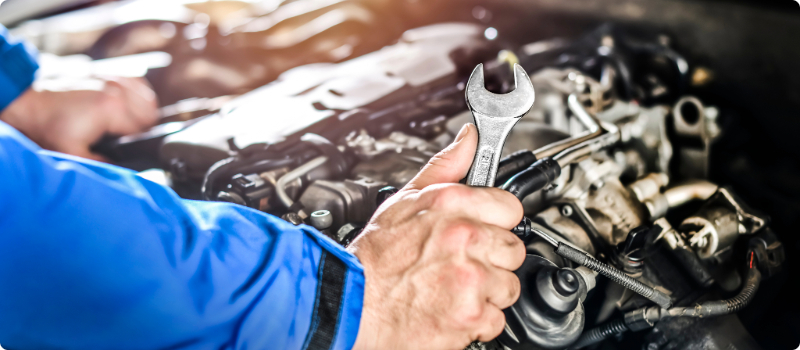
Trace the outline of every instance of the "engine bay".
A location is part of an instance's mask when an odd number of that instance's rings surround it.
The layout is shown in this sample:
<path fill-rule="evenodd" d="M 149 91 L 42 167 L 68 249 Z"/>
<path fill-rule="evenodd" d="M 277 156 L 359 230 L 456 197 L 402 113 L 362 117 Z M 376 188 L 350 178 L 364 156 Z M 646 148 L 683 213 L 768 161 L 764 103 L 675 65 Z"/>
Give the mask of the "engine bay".
<path fill-rule="evenodd" d="M 772 21 L 788 29 L 800 29 L 798 17 L 733 3 L 602 1 L 602 8 L 584 1 L 569 3 L 499 1 L 455 3 L 451 1 L 301 1 L 240 3 L 250 14 L 215 18 L 221 11 L 196 9 L 186 18 L 136 19 L 108 26 L 92 36 L 46 31 L 48 22 L 118 4 L 111 3 L 20 23 L 12 32 L 34 39 L 43 50 L 61 55 L 85 53 L 96 70 L 127 58 L 128 66 L 140 66 L 161 100 L 161 123 L 145 133 L 120 137 L 110 135 L 95 147 L 117 164 L 140 171 L 141 176 L 171 187 L 184 198 L 235 203 L 275 215 L 294 224 L 309 224 L 345 247 L 354 240 L 380 204 L 411 180 L 432 156 L 451 143 L 463 125 L 474 121 L 464 99 L 466 82 L 476 65 L 483 64 L 486 90 L 500 94 L 515 90 L 514 64 L 528 72 L 536 94 L 533 108 L 518 121 L 504 145 L 495 186 L 511 190 L 523 204 L 526 218 L 514 232 L 526 243 L 528 258 L 516 273 L 524 286 L 520 300 L 506 311 L 506 330 L 494 342 L 470 344 L 470 349 L 780 349 L 797 347 L 798 308 L 788 284 L 797 267 L 791 255 L 799 248 L 791 230 L 796 226 L 798 153 L 790 136 L 796 121 L 798 72 L 787 73 L 777 82 L 763 72 L 788 68 L 800 54 L 790 39 L 766 38 L 761 55 L 777 57 L 771 65 L 729 48 L 747 44 L 762 31 L 737 42 L 709 44 L 717 40 L 735 40 L 744 30 Z M 561 175 L 532 186 L 530 174 L 547 161 L 557 163 Z M 720 27 L 733 18 L 749 20 L 745 29 Z M 89 42 L 55 47 L 48 38 L 58 35 L 62 42 Z M 154 63 L 164 53 L 170 57 L 167 63 Z"/>

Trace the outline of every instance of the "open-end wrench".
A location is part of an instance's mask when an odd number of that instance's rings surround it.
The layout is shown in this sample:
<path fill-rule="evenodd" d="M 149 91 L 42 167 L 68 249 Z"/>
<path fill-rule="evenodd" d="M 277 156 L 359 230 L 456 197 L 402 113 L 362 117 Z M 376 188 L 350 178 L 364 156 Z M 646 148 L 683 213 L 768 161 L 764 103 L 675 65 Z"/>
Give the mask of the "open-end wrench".
<path fill-rule="evenodd" d="M 528 75 L 522 67 L 515 63 L 513 68 L 515 80 L 515 90 L 505 94 L 496 94 L 485 90 L 483 64 L 478 64 L 471 74 L 466 86 L 466 99 L 468 107 L 473 115 L 479 138 L 476 154 L 467 177 L 467 185 L 474 186 L 494 186 L 495 179 L 503 146 L 509 133 L 518 120 L 532 108 L 535 97 L 534 88 Z"/>

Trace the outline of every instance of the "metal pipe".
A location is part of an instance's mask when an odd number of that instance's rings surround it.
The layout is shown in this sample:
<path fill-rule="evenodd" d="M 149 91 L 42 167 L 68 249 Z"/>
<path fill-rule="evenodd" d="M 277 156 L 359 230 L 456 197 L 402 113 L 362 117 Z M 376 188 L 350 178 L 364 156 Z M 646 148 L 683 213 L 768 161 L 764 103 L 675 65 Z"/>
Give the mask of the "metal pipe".
<path fill-rule="evenodd" d="M 704 180 L 694 180 L 677 185 L 666 190 L 663 194 L 666 198 L 669 208 L 674 208 L 682 205 L 694 200 L 705 200 L 711 197 L 718 189 L 718 185 Z"/>
<path fill-rule="evenodd" d="M 536 234 L 554 247 L 557 248 L 560 243 L 560 242 L 551 236 L 544 232 L 536 228 L 530 227 L 530 231 Z M 528 225 L 530 225 L 529 222 Z M 528 218 L 523 218 L 526 219 Z"/>
<path fill-rule="evenodd" d="M 600 135 L 564 150 L 555 155 L 553 158 L 563 168 L 570 164 L 578 162 L 607 147 L 619 141 L 620 137 L 619 130 L 615 125 L 608 123 L 603 123 Z"/>
<path fill-rule="evenodd" d="M 567 106 L 573 114 L 588 130 L 572 137 L 552 143 L 533 151 L 537 159 L 541 159 L 547 157 L 552 157 L 563 151 L 599 136 L 604 132 L 597 121 L 586 111 L 578 100 L 576 95 L 572 94 L 567 97 Z"/>
<path fill-rule="evenodd" d="M 619 140 L 619 130 L 614 124 L 599 122 L 585 110 L 583 106 L 577 98 L 575 94 L 568 96 L 567 105 L 573 115 L 589 130 L 572 138 L 553 143 L 549 145 L 534 151 L 534 153 L 538 159 L 549 156 L 556 160 L 562 168 L 568 165 L 581 160 Z"/>
<path fill-rule="evenodd" d="M 289 209 L 294 203 L 293 199 L 286 193 L 285 188 L 287 184 L 305 175 L 311 171 L 325 163 L 329 158 L 325 156 L 322 156 L 315 158 L 280 177 L 276 183 L 275 187 L 277 195 L 283 204 Z"/>

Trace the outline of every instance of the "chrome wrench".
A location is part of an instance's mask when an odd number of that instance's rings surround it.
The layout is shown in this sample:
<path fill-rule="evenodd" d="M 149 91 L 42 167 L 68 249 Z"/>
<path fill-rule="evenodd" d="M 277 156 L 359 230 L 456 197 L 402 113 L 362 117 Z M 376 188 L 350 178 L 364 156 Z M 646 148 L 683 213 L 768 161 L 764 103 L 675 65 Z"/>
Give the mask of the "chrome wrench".
<path fill-rule="evenodd" d="M 515 80 L 515 90 L 505 94 L 495 94 L 485 90 L 483 64 L 478 64 L 471 74 L 466 86 L 466 102 L 473 116 L 478 132 L 479 139 L 475 157 L 467 177 L 467 185 L 487 187 L 494 186 L 495 179 L 502 150 L 507 136 L 518 120 L 532 108 L 535 98 L 534 88 L 528 75 L 522 67 L 515 63 L 513 68 Z"/>

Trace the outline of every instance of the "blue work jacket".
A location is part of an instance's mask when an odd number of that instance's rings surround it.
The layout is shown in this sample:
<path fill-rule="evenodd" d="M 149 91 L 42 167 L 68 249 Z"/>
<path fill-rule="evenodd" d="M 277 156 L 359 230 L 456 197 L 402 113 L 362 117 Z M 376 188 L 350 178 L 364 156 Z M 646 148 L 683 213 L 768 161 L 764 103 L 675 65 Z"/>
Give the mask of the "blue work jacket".
<path fill-rule="evenodd" d="M 123 168 L 43 150 L 7 124 L 0 122 L 0 346 L 9 349 L 346 349 L 352 348 L 359 328 L 365 279 L 360 262 L 336 243 L 307 225 L 295 226 L 267 214 L 235 204 L 186 200 L 177 196 L 171 189 L 146 180 Z M 9 38 L 5 29 L 0 25 L 0 108 L 4 108 L 31 85 L 37 66 L 32 48 Z"/>

